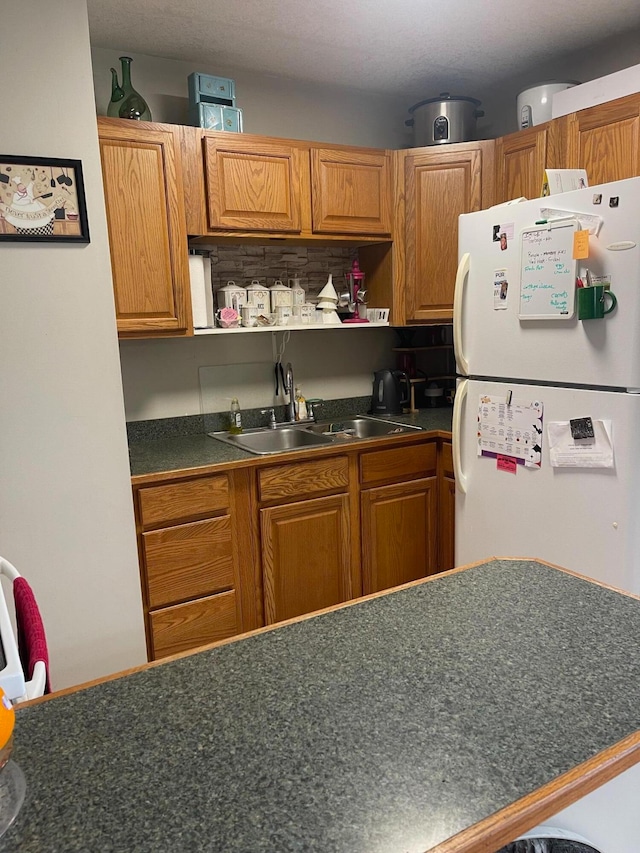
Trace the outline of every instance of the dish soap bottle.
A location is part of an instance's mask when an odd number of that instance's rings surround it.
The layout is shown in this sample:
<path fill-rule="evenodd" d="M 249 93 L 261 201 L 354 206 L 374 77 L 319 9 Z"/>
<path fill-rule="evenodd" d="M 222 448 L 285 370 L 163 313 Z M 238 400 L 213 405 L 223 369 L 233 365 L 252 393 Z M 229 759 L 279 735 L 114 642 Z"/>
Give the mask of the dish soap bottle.
<path fill-rule="evenodd" d="M 299 421 L 308 419 L 307 405 L 305 399 L 300 390 L 300 386 L 295 386 L 295 395 L 294 399 L 296 416 L 296 420 Z"/>
<path fill-rule="evenodd" d="M 231 402 L 230 411 L 230 419 L 229 434 L 238 434 L 242 433 L 242 423 L 241 412 L 238 398 L 233 398 Z"/>

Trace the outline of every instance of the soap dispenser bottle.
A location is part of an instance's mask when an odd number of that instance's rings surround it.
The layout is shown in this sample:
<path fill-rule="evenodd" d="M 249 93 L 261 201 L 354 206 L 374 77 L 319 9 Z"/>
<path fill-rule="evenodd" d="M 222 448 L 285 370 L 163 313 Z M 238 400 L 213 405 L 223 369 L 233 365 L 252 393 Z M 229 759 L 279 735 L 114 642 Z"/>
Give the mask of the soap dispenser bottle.
<path fill-rule="evenodd" d="M 295 386 L 295 393 L 294 401 L 295 405 L 295 416 L 297 421 L 308 420 L 308 414 L 306 400 L 302 394 L 299 386 Z"/>
<path fill-rule="evenodd" d="M 242 426 L 241 411 L 238 399 L 234 397 L 231 402 L 230 411 L 230 419 L 229 434 L 238 434 L 242 433 Z"/>

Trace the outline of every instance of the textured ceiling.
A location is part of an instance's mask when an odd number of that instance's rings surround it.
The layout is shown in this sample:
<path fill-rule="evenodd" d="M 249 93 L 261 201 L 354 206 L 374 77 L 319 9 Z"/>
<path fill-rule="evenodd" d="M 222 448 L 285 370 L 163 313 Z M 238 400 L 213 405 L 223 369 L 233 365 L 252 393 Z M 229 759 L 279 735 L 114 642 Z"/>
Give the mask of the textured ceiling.
<path fill-rule="evenodd" d="M 166 58 L 198 61 L 223 68 L 242 68 L 262 73 L 395 94 L 421 90 L 427 83 L 432 90 L 444 88 L 456 94 L 470 94 L 480 78 L 484 86 L 504 81 L 505 77 L 564 53 L 587 49 L 608 38 L 640 27 L 640 2 L 636 0 L 583 0 L 579 3 L 557 0 L 306 0 L 88 0 L 91 45 Z"/>

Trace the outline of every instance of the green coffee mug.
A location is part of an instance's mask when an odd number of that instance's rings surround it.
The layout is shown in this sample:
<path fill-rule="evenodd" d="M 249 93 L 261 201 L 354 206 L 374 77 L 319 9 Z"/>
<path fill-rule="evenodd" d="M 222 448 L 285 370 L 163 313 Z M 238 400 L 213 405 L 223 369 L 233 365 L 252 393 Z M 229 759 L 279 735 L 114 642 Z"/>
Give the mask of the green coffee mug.
<path fill-rule="evenodd" d="M 617 304 L 617 300 L 613 292 L 605 289 L 604 285 L 592 285 L 594 286 L 580 288 L 577 290 L 578 302 L 578 316 L 579 320 L 601 319 L 615 308 Z M 609 307 L 605 310 L 605 301 L 606 297 L 610 297 L 611 303 Z"/>

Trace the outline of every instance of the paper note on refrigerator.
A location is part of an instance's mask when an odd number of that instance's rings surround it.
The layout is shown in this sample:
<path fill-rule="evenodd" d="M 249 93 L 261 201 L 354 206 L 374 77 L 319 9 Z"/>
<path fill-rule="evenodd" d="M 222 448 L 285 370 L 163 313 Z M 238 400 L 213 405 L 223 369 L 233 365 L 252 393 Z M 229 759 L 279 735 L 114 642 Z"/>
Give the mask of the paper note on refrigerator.
<path fill-rule="evenodd" d="M 593 438 L 573 438 L 569 421 L 549 422 L 547 430 L 551 467 L 614 468 L 614 463 L 612 433 L 612 424 L 610 420 L 600 420 L 593 419 Z"/>
<path fill-rule="evenodd" d="M 514 458 L 518 463 L 530 467 L 541 467 L 543 403 L 536 401 L 524 400 L 514 398 L 509 396 L 481 395 L 479 400 L 477 437 L 478 441 L 477 454 L 494 457 L 504 455 Z"/>

